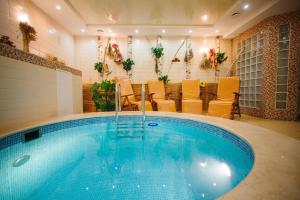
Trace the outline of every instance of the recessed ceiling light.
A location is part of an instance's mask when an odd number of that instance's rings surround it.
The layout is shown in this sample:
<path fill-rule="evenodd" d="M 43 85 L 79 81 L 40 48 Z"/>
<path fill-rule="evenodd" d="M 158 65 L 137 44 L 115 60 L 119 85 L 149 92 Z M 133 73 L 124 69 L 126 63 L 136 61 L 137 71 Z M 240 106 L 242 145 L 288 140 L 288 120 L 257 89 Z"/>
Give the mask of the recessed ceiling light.
<path fill-rule="evenodd" d="M 214 32 L 218 33 L 220 31 L 217 30 Z"/>
<path fill-rule="evenodd" d="M 49 31 L 48 32 L 52 34 L 56 32 L 56 29 L 52 28 L 51 28 L 47 30 Z"/>
<path fill-rule="evenodd" d="M 243 7 L 244 10 L 248 10 L 250 6 L 248 5 L 250 4 L 245 4 Z"/>
<path fill-rule="evenodd" d="M 166 33 L 166 29 L 165 31 L 163 28 L 162 33 Z"/>
<path fill-rule="evenodd" d="M 189 31 L 189 33 L 192 33 L 193 32 L 191 28 Z"/>
<path fill-rule="evenodd" d="M 139 30 L 137 29 L 136 28 L 135 33 L 139 33 Z"/>
<path fill-rule="evenodd" d="M 82 28 L 80 31 L 83 33 L 85 32 L 85 29 Z"/>
<path fill-rule="evenodd" d="M 61 10 L 61 7 L 58 5 L 56 5 L 56 9 L 59 10 Z"/>
<path fill-rule="evenodd" d="M 202 16 L 202 20 L 206 21 L 208 19 L 208 15 L 206 14 Z"/>

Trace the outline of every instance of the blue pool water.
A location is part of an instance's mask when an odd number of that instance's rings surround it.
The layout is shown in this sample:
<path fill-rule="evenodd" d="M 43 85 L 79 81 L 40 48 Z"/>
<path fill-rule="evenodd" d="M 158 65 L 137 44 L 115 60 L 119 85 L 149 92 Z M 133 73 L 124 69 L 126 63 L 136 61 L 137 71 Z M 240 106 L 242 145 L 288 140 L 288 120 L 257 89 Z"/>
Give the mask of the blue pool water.
<path fill-rule="evenodd" d="M 26 143 L 15 141 L 22 133 L 18 133 L 18 137 L 2 139 L 0 143 L 1 150 L 0 155 L 0 199 L 6 200 L 13 199 L 32 199 L 36 200 L 47 199 L 63 200 L 70 199 L 114 199 L 118 200 L 123 199 L 162 199 L 215 199 L 229 191 L 243 180 L 252 168 L 254 160 L 252 151 L 248 144 L 231 133 L 217 127 L 189 120 L 161 117 L 147 117 L 146 125 L 144 131 L 133 124 L 140 121 L 140 117 L 120 117 L 120 123 L 129 123 L 131 128 L 127 130 L 121 130 L 117 133 L 115 124 L 112 117 L 105 117 L 79 120 L 50 125 L 41 128 L 42 137 Z M 24 155 L 29 155 L 30 159 L 22 165 L 17 167 L 13 166 L 14 161 Z M 157 126 L 148 126 L 149 123 L 157 123 Z"/>

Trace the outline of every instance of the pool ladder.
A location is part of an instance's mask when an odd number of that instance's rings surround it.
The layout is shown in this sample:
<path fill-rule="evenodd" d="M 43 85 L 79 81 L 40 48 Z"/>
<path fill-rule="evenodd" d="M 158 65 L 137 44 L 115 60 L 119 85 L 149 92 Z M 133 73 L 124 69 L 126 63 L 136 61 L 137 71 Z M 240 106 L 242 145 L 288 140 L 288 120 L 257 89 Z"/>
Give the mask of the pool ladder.
<path fill-rule="evenodd" d="M 115 120 L 116 130 L 116 134 L 118 138 L 144 138 L 144 130 L 146 117 L 145 114 L 145 86 L 146 85 L 142 84 L 141 92 L 142 100 L 142 120 L 139 122 L 133 123 L 119 122 L 119 113 L 121 110 L 121 104 L 120 85 L 116 83 L 115 94 Z"/>

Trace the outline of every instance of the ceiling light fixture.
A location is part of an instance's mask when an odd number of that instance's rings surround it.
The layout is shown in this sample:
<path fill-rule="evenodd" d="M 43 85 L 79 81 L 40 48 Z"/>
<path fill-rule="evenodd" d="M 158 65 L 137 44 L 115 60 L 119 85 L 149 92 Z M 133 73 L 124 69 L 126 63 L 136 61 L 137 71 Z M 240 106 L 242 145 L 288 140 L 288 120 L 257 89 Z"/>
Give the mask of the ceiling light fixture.
<path fill-rule="evenodd" d="M 82 28 L 80 31 L 82 32 L 80 33 L 84 33 L 85 31 L 86 30 Z"/>
<path fill-rule="evenodd" d="M 52 28 L 51 28 L 47 30 L 49 31 L 48 32 L 52 34 L 56 32 L 56 29 Z"/>
<path fill-rule="evenodd" d="M 220 31 L 217 30 L 214 32 L 218 33 Z"/>
<path fill-rule="evenodd" d="M 208 15 L 206 14 L 202 16 L 202 20 L 206 21 L 208 19 Z"/>
<path fill-rule="evenodd" d="M 243 7 L 244 10 L 248 10 L 250 6 L 248 5 L 250 4 L 245 4 Z"/>
<path fill-rule="evenodd" d="M 29 18 L 27 13 L 20 13 L 18 16 L 18 21 L 25 23 L 28 23 L 29 25 Z"/>
<path fill-rule="evenodd" d="M 136 28 L 135 33 L 139 33 L 139 30 L 137 29 Z"/>
<path fill-rule="evenodd" d="M 192 33 L 193 32 L 191 28 L 189 31 L 189 33 Z"/>
<path fill-rule="evenodd" d="M 166 33 L 166 29 L 165 31 L 163 28 L 162 33 Z"/>
<path fill-rule="evenodd" d="M 56 5 L 56 9 L 59 10 L 61 10 L 61 7 L 58 5 Z"/>

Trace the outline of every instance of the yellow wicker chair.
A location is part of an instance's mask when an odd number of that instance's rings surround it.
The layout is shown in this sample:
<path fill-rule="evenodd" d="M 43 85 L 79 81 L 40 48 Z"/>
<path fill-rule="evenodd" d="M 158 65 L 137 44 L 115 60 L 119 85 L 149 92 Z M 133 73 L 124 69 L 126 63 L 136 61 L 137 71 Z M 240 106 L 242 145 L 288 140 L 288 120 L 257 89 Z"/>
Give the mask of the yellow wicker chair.
<path fill-rule="evenodd" d="M 216 97 L 215 99 L 217 100 L 213 100 L 209 102 L 208 113 L 208 115 L 232 119 L 234 118 L 234 114 L 238 114 L 240 115 L 239 101 L 240 79 L 237 75 L 232 77 L 224 77 L 219 79 L 217 94 L 212 94 Z"/>
<path fill-rule="evenodd" d="M 142 101 L 136 99 L 136 96 L 140 96 L 141 95 L 137 95 L 135 96 L 132 88 L 131 81 L 128 79 L 117 78 L 116 81 L 116 83 L 120 85 L 121 104 L 122 111 L 123 110 L 141 110 L 142 108 Z M 152 111 L 152 106 L 150 101 L 146 101 L 145 99 L 145 110 L 148 111 Z M 146 96 L 145 97 L 146 99 Z"/>
<path fill-rule="evenodd" d="M 200 98 L 200 81 L 198 80 L 183 80 L 182 83 L 182 112 L 185 113 L 201 114 L 202 112 L 202 101 Z"/>
<path fill-rule="evenodd" d="M 165 89 L 164 84 L 162 81 L 154 80 L 149 80 L 148 82 L 148 86 L 150 98 L 153 108 L 157 108 L 158 111 L 175 112 L 176 112 L 175 100 L 170 100 L 170 94 L 165 95 Z"/>

